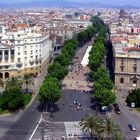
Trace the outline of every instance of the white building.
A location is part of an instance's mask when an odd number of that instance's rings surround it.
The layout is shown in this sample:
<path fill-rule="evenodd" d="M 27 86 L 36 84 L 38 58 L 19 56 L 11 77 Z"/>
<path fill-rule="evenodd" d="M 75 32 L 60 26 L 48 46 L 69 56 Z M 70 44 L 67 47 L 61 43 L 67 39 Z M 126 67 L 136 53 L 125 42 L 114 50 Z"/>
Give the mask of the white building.
<path fill-rule="evenodd" d="M 14 76 L 21 76 L 25 74 L 26 73 L 34 75 L 36 75 L 42 71 L 47 64 L 49 60 L 49 54 L 51 50 L 52 52 L 52 43 L 49 39 L 49 35 L 45 32 L 40 30 L 39 31 L 37 27 L 32 27 L 8 29 L 2 23 L 0 26 L 0 78 L 5 79 Z"/>

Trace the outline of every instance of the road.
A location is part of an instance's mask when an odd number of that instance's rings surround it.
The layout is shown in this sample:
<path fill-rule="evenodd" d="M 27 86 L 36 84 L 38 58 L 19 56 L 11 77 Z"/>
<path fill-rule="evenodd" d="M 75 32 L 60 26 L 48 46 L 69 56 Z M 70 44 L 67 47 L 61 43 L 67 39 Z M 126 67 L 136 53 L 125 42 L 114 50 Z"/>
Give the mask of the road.
<path fill-rule="evenodd" d="M 43 107 L 41 106 L 40 105 L 36 96 L 35 95 L 35 98 L 29 107 L 24 110 L 20 111 L 22 112 L 18 112 L 15 114 L 13 114 L 5 116 L 0 116 L 0 140 L 16 140 L 14 139 L 21 140 L 25 140 L 29 139 L 29 138 L 40 118 L 42 113 Z M 37 94 L 39 90 L 39 86 L 42 82 L 47 72 L 46 71 L 47 67 L 44 71 L 35 78 L 35 84 L 33 88 L 36 95 L 38 95 Z"/>
<path fill-rule="evenodd" d="M 118 115 L 115 113 L 113 113 L 113 117 L 115 121 L 119 124 L 123 133 L 125 137 L 125 140 L 132 140 L 136 137 L 140 135 L 140 114 L 133 109 L 132 111 L 128 106 L 125 106 L 124 99 L 122 98 L 122 94 L 124 93 L 120 92 L 118 96 L 117 94 L 117 101 L 120 107 L 121 113 L 122 114 Z M 131 131 L 128 126 L 128 124 L 130 124 L 131 123 L 135 125 L 137 130 L 135 131 Z"/>
<path fill-rule="evenodd" d="M 38 109 L 39 103 L 36 98 L 31 105 L 22 115 L 9 129 L 1 139 L 2 140 L 27 140 L 31 134 L 40 118 L 42 112 Z"/>

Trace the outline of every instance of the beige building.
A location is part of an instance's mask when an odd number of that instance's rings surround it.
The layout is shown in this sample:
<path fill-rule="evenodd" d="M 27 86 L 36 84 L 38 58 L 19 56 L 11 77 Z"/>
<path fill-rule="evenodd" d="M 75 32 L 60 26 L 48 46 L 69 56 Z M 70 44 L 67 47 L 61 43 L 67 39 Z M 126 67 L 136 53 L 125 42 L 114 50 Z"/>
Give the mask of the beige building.
<path fill-rule="evenodd" d="M 140 49 L 139 47 L 135 47 L 127 48 L 123 46 L 123 44 L 120 45 L 114 44 L 114 66 L 115 82 L 116 87 L 121 88 L 133 88 L 140 87 Z"/>

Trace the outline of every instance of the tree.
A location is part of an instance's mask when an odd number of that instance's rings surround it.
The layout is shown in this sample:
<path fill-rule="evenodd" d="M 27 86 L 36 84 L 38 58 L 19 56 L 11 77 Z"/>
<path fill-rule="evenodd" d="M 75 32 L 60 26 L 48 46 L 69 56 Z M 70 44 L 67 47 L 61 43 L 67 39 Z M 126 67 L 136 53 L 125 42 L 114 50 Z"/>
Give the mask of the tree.
<path fill-rule="evenodd" d="M 34 81 L 32 77 L 30 76 L 32 75 L 26 74 L 23 76 L 23 82 L 22 80 L 23 84 L 25 84 L 26 93 L 28 93 L 29 88 L 28 90 L 28 88 L 32 86 L 33 84 L 34 86 Z"/>
<path fill-rule="evenodd" d="M 93 95 L 99 103 L 103 106 L 107 106 L 111 104 L 112 103 L 114 103 L 116 98 L 115 93 L 114 93 L 111 91 L 103 88 L 99 88 L 101 89 L 96 90 L 94 94 Z"/>
<path fill-rule="evenodd" d="M 113 140 L 123 140 L 125 138 L 122 138 L 122 135 L 120 131 L 117 131 L 114 136 Z"/>
<path fill-rule="evenodd" d="M 55 78 L 56 78 L 60 80 L 63 78 L 64 78 L 64 77 L 68 72 L 67 68 L 65 68 L 65 67 L 60 65 L 59 63 L 55 62 L 55 63 L 49 66 L 48 70 L 48 74 Z"/>
<path fill-rule="evenodd" d="M 4 82 L 1 78 L 0 80 L 0 85 L 3 89 L 4 86 Z"/>
<path fill-rule="evenodd" d="M 137 107 L 140 107 L 140 89 L 138 88 L 139 89 L 135 89 L 130 92 L 126 99 L 127 104 L 128 104 L 130 107 L 131 103 L 135 103 L 136 108 Z"/>
<path fill-rule="evenodd" d="M 21 89 L 22 85 L 22 81 L 21 78 L 16 77 L 12 77 L 12 78 L 7 79 L 5 83 L 6 85 L 5 91 L 6 90 L 8 90 L 17 88 L 17 87 Z"/>
<path fill-rule="evenodd" d="M 85 118 L 80 121 L 80 124 L 82 131 L 90 134 L 91 140 L 93 139 L 94 138 L 92 137 L 97 135 L 96 129 L 97 130 L 99 122 L 99 119 L 95 116 L 91 115 Z"/>
<path fill-rule="evenodd" d="M 100 138 L 102 139 L 115 140 L 113 139 L 117 132 L 120 132 L 120 128 L 115 124 L 114 124 L 113 120 L 109 117 L 109 118 L 104 119 L 106 120 L 101 120 L 99 126 L 97 130 L 98 133 Z"/>
<path fill-rule="evenodd" d="M 67 66 L 68 65 L 70 60 L 69 59 L 67 56 L 66 57 L 64 53 L 62 53 L 62 54 L 55 58 L 54 62 L 58 62 L 58 63 L 62 65 L 60 66 Z"/>
<path fill-rule="evenodd" d="M 109 90 L 112 90 L 113 86 L 113 84 L 110 78 L 108 78 L 110 77 L 106 75 L 105 77 L 102 77 L 96 80 L 96 82 L 97 82 L 101 85 L 103 86 L 101 87 Z"/>
<path fill-rule="evenodd" d="M 23 93 L 22 93 L 20 88 L 16 87 L 13 88 L 9 89 L 8 89 L 3 92 L 3 108 L 5 109 L 9 109 L 7 110 L 13 111 L 17 109 L 19 109 L 19 108 L 24 106 L 24 98 Z"/>
<path fill-rule="evenodd" d="M 39 100 L 43 103 L 48 103 L 48 105 L 52 105 L 51 104 L 56 102 L 57 101 L 58 101 L 61 96 L 61 91 L 58 83 L 55 78 L 53 80 L 53 77 L 48 77 L 50 78 L 46 78 L 40 88 L 39 93 Z"/>

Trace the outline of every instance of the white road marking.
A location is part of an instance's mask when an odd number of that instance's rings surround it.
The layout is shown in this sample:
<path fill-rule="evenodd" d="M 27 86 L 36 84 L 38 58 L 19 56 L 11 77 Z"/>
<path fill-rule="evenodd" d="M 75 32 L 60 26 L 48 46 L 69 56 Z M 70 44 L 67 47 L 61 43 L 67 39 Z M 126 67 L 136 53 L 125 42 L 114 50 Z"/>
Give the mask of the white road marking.
<path fill-rule="evenodd" d="M 32 140 L 32 138 L 36 131 L 39 125 L 42 120 L 42 114 L 41 117 L 39 121 L 34 130 L 29 139 L 30 140 Z"/>

